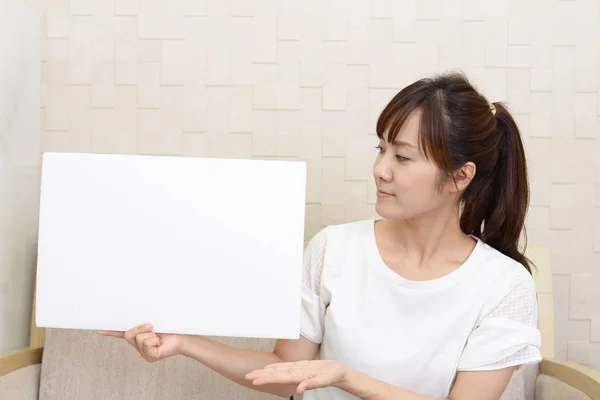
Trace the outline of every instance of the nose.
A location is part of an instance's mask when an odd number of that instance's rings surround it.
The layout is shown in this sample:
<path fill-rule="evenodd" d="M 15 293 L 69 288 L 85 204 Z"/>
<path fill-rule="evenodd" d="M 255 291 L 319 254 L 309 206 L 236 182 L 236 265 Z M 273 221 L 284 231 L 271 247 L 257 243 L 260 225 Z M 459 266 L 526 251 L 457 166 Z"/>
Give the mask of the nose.
<path fill-rule="evenodd" d="M 392 167 L 390 162 L 385 155 L 381 155 L 376 158 L 374 165 L 373 172 L 374 177 L 376 181 L 381 180 L 388 182 L 392 180 L 393 176 Z"/>

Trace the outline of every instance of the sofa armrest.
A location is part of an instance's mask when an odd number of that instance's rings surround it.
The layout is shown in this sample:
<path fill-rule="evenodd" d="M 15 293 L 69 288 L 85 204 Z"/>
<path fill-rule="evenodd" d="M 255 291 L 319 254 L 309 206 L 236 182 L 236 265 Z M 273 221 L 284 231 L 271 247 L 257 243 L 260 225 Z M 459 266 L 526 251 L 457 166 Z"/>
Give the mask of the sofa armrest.
<path fill-rule="evenodd" d="M 43 348 L 25 348 L 10 352 L 0 356 L 0 377 L 16 370 L 27 366 L 41 363 L 43 351 Z"/>
<path fill-rule="evenodd" d="M 41 364 L 33 364 L 19 369 L 0 377 L 0 399 L 5 400 L 38 400 L 40 383 L 41 368 Z"/>
<path fill-rule="evenodd" d="M 554 359 L 544 359 L 540 365 L 540 374 L 552 377 L 584 393 L 593 399 L 600 399 L 600 371 L 596 371 L 590 368 L 571 362 L 561 361 Z"/>
<path fill-rule="evenodd" d="M 29 400 L 37 400 L 39 388 L 42 354 L 44 348 L 23 348 L 0 356 L 0 399 Z"/>

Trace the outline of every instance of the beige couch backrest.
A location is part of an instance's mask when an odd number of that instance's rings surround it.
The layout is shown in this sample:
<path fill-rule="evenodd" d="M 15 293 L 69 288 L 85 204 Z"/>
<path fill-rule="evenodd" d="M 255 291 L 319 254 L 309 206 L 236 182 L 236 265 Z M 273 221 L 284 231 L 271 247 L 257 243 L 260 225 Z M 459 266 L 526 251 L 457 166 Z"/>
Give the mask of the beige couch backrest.
<path fill-rule="evenodd" d="M 41 374 L 39 399 L 44 400 L 82 400 L 130 400 L 145 399 L 160 400 L 165 399 L 192 400 L 256 400 L 277 399 L 275 397 L 236 385 L 193 360 L 182 356 L 177 356 L 151 364 L 144 361 L 134 349 L 123 340 L 100 336 L 90 331 L 55 329 L 47 329 Z M 219 340 L 235 346 L 263 350 L 272 350 L 273 341 L 267 340 L 228 338 Z"/>

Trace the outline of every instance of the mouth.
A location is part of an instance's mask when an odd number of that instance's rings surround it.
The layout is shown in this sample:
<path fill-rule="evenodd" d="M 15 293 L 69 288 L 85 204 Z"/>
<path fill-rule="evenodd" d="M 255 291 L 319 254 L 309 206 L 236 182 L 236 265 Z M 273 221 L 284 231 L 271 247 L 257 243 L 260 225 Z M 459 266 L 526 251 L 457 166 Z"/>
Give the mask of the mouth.
<path fill-rule="evenodd" d="M 384 197 L 389 197 L 393 196 L 392 194 L 385 192 L 379 189 L 377 191 L 377 197 L 383 198 Z"/>

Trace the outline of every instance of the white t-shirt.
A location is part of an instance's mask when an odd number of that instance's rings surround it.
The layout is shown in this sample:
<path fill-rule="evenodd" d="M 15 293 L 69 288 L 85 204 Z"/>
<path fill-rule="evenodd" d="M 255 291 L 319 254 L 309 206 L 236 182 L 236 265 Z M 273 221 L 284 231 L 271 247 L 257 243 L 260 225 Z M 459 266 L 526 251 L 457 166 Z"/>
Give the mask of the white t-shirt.
<path fill-rule="evenodd" d="M 523 266 L 479 240 L 466 262 L 454 271 L 440 278 L 427 281 L 413 281 L 405 279 L 388 268 L 381 258 L 376 244 L 373 219 L 328 227 L 319 232 L 308 244 L 304 260 L 301 333 L 306 338 L 321 345 L 317 358 L 339 360 L 351 368 L 404 389 L 436 398 L 447 398 L 459 370 L 475 371 L 490 370 L 540 361 L 541 335 L 537 328 L 537 300 L 533 278 Z M 336 388 L 325 388 L 306 392 L 304 400 L 343 400 L 356 398 Z"/>

